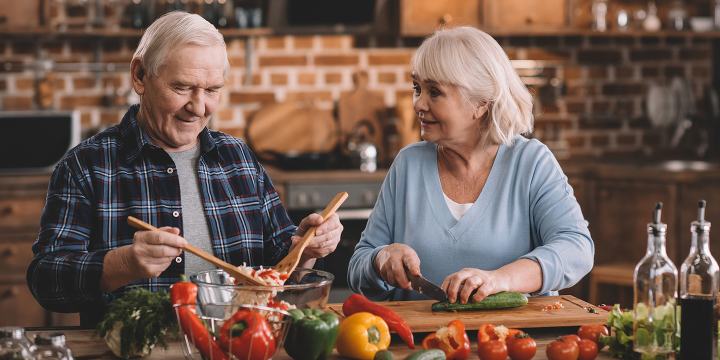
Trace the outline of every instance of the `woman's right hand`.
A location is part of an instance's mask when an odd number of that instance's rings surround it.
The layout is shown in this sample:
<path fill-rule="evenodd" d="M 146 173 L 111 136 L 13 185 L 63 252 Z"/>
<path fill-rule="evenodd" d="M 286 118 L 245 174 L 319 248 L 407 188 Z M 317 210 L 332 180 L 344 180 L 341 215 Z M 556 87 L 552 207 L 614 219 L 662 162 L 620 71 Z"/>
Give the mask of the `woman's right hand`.
<path fill-rule="evenodd" d="M 411 289 L 411 284 L 407 277 L 406 272 L 417 276 L 421 276 L 420 267 L 420 260 L 416 252 L 410 247 L 404 244 L 391 244 L 379 251 L 374 262 L 375 269 L 382 279 L 391 285 L 396 287 L 400 287 L 406 289 Z"/>

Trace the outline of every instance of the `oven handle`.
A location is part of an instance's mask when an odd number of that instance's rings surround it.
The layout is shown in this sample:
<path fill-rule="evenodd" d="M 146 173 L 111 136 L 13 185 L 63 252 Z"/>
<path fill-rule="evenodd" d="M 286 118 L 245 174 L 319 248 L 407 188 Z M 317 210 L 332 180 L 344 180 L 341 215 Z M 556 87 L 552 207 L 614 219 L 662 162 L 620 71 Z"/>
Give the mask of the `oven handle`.
<path fill-rule="evenodd" d="M 368 208 L 366 209 L 353 209 L 337 210 L 335 214 L 338 214 L 340 220 L 367 220 L 372 212 L 372 209 Z"/>

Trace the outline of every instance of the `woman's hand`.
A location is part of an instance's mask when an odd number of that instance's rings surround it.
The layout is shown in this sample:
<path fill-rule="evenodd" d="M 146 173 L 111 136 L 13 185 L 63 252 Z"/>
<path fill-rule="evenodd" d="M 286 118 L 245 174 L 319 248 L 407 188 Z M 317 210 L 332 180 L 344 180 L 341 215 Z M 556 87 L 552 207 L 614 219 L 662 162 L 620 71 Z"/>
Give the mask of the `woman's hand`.
<path fill-rule="evenodd" d="M 489 295 L 504 291 L 508 291 L 509 287 L 507 283 L 497 271 L 487 271 L 474 268 L 465 268 L 446 277 L 440 287 L 445 291 L 448 296 L 448 300 L 453 303 L 459 300 L 463 304 L 468 302 L 473 291 L 477 290 L 472 297 L 472 301 L 479 302 Z"/>
<path fill-rule="evenodd" d="M 410 247 L 404 244 L 391 244 L 379 251 L 375 259 L 374 264 L 376 270 L 382 279 L 393 286 L 400 287 L 406 289 L 410 289 L 411 285 L 407 277 L 406 272 L 420 277 L 420 261 L 416 252 Z"/>

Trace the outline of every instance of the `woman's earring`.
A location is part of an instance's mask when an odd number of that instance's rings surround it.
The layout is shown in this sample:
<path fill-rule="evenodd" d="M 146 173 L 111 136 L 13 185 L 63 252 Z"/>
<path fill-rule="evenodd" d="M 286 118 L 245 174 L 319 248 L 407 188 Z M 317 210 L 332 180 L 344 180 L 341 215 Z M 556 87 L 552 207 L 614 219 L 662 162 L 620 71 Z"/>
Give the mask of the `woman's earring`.
<path fill-rule="evenodd" d="M 418 114 L 419 119 L 422 119 L 420 120 L 424 119 L 424 113 L 423 111 L 419 111 Z"/>

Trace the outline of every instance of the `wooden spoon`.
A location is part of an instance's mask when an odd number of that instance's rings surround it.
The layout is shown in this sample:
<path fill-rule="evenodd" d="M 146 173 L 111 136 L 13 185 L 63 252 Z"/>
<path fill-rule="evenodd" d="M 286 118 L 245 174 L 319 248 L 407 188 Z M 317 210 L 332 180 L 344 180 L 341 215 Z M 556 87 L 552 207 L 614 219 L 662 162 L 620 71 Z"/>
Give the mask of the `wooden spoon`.
<path fill-rule="evenodd" d="M 314 238 L 317 227 L 313 226 L 308 229 L 300 240 L 284 258 L 278 262 L 274 269 L 281 273 L 291 274 L 297 266 L 304 250 L 312 238 Z M 321 214 L 322 219 L 324 221 L 336 211 L 348 197 L 348 192 L 340 192 L 331 200 Z"/>
<path fill-rule="evenodd" d="M 238 268 L 188 243 L 183 249 L 205 260 L 228 273 L 230 275 L 235 278 L 238 283 L 263 286 L 268 285 L 263 282 L 239 271 Z M 159 231 L 159 229 L 154 226 L 132 216 L 128 216 L 128 224 L 133 227 L 140 230 Z"/>

